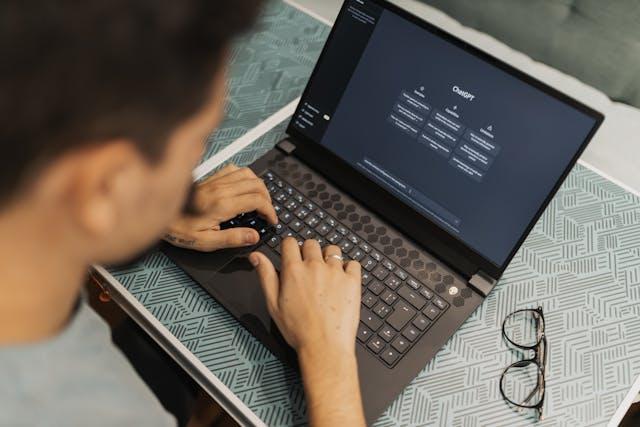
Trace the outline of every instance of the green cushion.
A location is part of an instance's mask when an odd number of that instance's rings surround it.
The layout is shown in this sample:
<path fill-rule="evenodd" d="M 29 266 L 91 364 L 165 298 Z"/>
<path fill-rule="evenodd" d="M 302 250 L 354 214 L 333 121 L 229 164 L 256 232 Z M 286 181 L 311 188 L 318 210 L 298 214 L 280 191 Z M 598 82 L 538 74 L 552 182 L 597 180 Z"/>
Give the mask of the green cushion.
<path fill-rule="evenodd" d="M 617 0 L 613 1 L 593 0 L 422 0 L 427 3 L 442 10 L 465 25 L 490 34 L 513 48 L 566 73 L 572 75 L 607 94 L 611 99 L 640 107 L 640 0 Z"/>

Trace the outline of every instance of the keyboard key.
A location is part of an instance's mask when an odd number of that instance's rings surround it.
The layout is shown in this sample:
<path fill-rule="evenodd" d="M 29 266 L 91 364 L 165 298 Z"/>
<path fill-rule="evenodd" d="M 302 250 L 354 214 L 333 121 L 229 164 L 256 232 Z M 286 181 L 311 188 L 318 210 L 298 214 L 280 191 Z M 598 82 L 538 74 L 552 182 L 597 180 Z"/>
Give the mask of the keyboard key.
<path fill-rule="evenodd" d="M 418 290 L 421 295 L 428 300 L 430 300 L 434 295 L 434 293 L 426 287 L 423 286 Z"/>
<path fill-rule="evenodd" d="M 330 232 L 332 228 L 327 224 L 326 223 L 322 223 L 315 228 L 315 230 L 320 236 L 324 236 Z"/>
<path fill-rule="evenodd" d="M 380 253 L 374 250 L 372 250 L 370 254 L 370 256 L 376 260 L 378 262 L 382 261 L 383 257 Z"/>
<path fill-rule="evenodd" d="M 345 227 L 342 225 L 338 225 L 336 228 L 337 231 L 344 236 L 346 236 L 348 233 L 349 235 L 349 230 Z"/>
<path fill-rule="evenodd" d="M 395 330 L 386 324 L 378 333 L 378 335 L 384 339 L 387 342 L 391 341 L 396 335 L 397 334 Z"/>
<path fill-rule="evenodd" d="M 353 248 L 353 244 L 349 241 L 347 239 L 343 239 L 340 243 L 339 246 L 341 249 L 343 253 L 347 253 Z"/>
<path fill-rule="evenodd" d="M 374 280 L 368 287 L 368 288 L 372 293 L 376 295 L 380 295 L 381 293 L 385 288 L 383 284 L 376 280 Z"/>
<path fill-rule="evenodd" d="M 274 236 L 267 240 L 267 244 L 271 247 L 274 248 L 278 246 L 280 242 L 280 238 L 278 236 Z"/>
<path fill-rule="evenodd" d="M 370 253 L 372 249 L 370 245 L 364 242 L 360 244 L 360 248 L 366 253 Z"/>
<path fill-rule="evenodd" d="M 365 325 L 361 322 L 360 321 L 357 333 L 357 337 L 361 342 L 366 343 L 368 340 L 373 334 L 373 332 Z"/>
<path fill-rule="evenodd" d="M 419 282 L 415 279 L 411 277 L 409 277 L 406 282 L 409 286 L 416 290 L 418 290 L 420 287 L 421 286 Z"/>
<path fill-rule="evenodd" d="M 329 216 L 327 216 L 326 220 L 325 220 L 328 225 L 332 228 L 336 227 L 337 225 L 337 221 L 331 217 Z"/>
<path fill-rule="evenodd" d="M 394 312 L 386 319 L 387 323 L 391 325 L 395 329 L 399 331 L 413 318 L 416 312 L 413 308 L 403 301 L 399 301 L 394 307 Z"/>
<path fill-rule="evenodd" d="M 349 254 L 349 255 L 353 260 L 358 261 L 358 262 L 364 258 L 365 254 L 360 248 L 356 247 L 354 247 L 350 253 Z"/>
<path fill-rule="evenodd" d="M 348 235 L 347 239 L 352 243 L 355 245 L 359 245 L 360 244 L 360 240 L 357 236 L 352 233 Z"/>
<path fill-rule="evenodd" d="M 413 342 L 414 341 L 418 338 L 420 334 L 418 329 L 412 325 L 409 326 L 403 330 L 402 335 L 406 337 L 408 339 Z"/>
<path fill-rule="evenodd" d="M 389 365 L 393 365 L 398 359 L 399 355 L 394 349 L 390 348 L 386 348 L 380 355 L 379 357 L 383 360 Z"/>
<path fill-rule="evenodd" d="M 384 322 L 374 314 L 362 306 L 361 308 L 360 318 L 363 323 L 373 331 L 377 331 Z"/>
<path fill-rule="evenodd" d="M 376 278 L 380 280 L 384 280 L 389 274 L 389 271 L 381 265 L 378 265 L 372 272 L 372 273 Z"/>
<path fill-rule="evenodd" d="M 389 290 L 385 290 L 380 296 L 380 299 L 386 303 L 388 305 L 393 305 L 393 304 L 398 298 L 398 296 L 394 293 Z"/>
<path fill-rule="evenodd" d="M 398 268 L 398 269 L 395 270 L 396 277 L 397 275 L 399 279 L 404 281 L 405 280 L 408 278 L 408 274 L 403 270 Z"/>
<path fill-rule="evenodd" d="M 427 301 L 419 295 L 408 287 L 403 285 L 398 291 L 398 295 L 405 299 L 416 308 L 419 310 L 423 308 Z"/>
<path fill-rule="evenodd" d="M 373 309 L 373 312 L 381 318 L 385 318 L 391 311 L 391 308 L 385 304 L 381 302 Z"/>
<path fill-rule="evenodd" d="M 390 289 L 394 290 L 398 288 L 398 287 L 401 283 L 400 279 L 395 276 L 390 275 L 384 282 Z"/>
<path fill-rule="evenodd" d="M 326 218 L 327 216 L 327 215 L 324 211 L 318 210 L 316 213 L 317 216 L 322 220 Z"/>
<path fill-rule="evenodd" d="M 295 216 L 302 220 L 304 220 L 309 214 L 310 213 L 309 210 L 304 207 L 299 207 L 294 213 Z"/>
<path fill-rule="evenodd" d="M 284 205 L 284 207 L 290 211 L 297 209 L 298 205 L 298 204 L 295 200 L 291 199 L 289 199 Z"/>
<path fill-rule="evenodd" d="M 376 266 L 376 262 L 372 258 L 367 256 L 367 257 L 360 261 L 361 264 L 364 270 L 371 272 L 374 268 Z"/>
<path fill-rule="evenodd" d="M 284 203 L 288 198 L 287 194 L 281 191 L 279 191 L 272 199 L 279 203 Z"/>
<path fill-rule="evenodd" d="M 329 242 L 334 245 L 338 244 L 342 238 L 342 235 L 341 235 L 335 231 L 331 233 L 326 237 Z"/>
<path fill-rule="evenodd" d="M 315 215 L 310 215 L 306 217 L 305 222 L 309 227 L 314 228 L 320 223 L 320 219 Z"/>
<path fill-rule="evenodd" d="M 373 294 L 369 292 L 367 292 L 362 298 L 362 303 L 368 308 L 372 308 L 375 304 L 377 301 L 377 297 Z"/>
<path fill-rule="evenodd" d="M 382 262 L 382 265 L 390 271 L 392 271 L 395 269 L 395 265 L 389 260 L 388 259 L 384 259 Z"/>
<path fill-rule="evenodd" d="M 363 271 L 361 276 L 362 282 L 362 284 L 366 286 L 373 278 L 371 274 L 369 272 L 365 271 Z"/>
<path fill-rule="evenodd" d="M 307 239 L 313 239 L 316 235 L 316 233 L 311 229 L 307 227 L 306 227 L 299 233 L 302 238 Z"/>
<path fill-rule="evenodd" d="M 425 316 L 421 315 L 419 315 L 413 320 L 412 324 L 422 331 L 426 329 L 430 324 L 431 323 Z"/>
<path fill-rule="evenodd" d="M 280 235 L 281 234 L 285 231 L 286 228 L 284 224 L 280 222 L 281 223 L 276 224 L 274 227 L 276 234 Z"/>
<path fill-rule="evenodd" d="M 294 232 L 298 232 L 299 231 L 304 227 L 304 223 L 300 220 L 299 219 L 295 219 L 295 220 L 288 224 L 288 225 Z"/>
<path fill-rule="evenodd" d="M 399 336 L 391 343 L 392 347 L 396 349 L 398 352 L 403 353 L 408 350 L 410 346 L 410 342 L 405 338 L 401 336 Z"/>
<path fill-rule="evenodd" d="M 280 223 L 287 224 L 293 220 L 293 216 L 290 212 L 286 211 L 283 211 L 279 216 Z"/>
<path fill-rule="evenodd" d="M 448 307 L 448 303 L 443 300 L 443 299 L 439 297 L 435 297 L 432 301 L 440 310 L 444 310 Z"/>
<path fill-rule="evenodd" d="M 367 345 L 373 352 L 377 354 L 382 350 L 384 346 L 384 342 L 379 338 L 375 337 L 371 339 Z"/>
<path fill-rule="evenodd" d="M 424 315 L 429 319 L 432 320 L 436 319 L 440 312 L 440 310 L 433 304 L 429 304 L 429 306 L 423 310 Z"/>
<path fill-rule="evenodd" d="M 310 212 L 314 211 L 316 207 L 315 206 L 313 203 L 307 201 L 307 202 L 304 203 L 304 205 Z"/>

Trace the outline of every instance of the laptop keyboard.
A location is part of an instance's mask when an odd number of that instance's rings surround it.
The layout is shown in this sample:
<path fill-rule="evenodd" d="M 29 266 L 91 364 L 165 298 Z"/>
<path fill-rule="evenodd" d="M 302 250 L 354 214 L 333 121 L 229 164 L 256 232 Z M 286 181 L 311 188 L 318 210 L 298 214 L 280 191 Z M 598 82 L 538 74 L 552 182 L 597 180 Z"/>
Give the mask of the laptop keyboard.
<path fill-rule="evenodd" d="M 345 259 L 354 260 L 362 264 L 362 290 L 360 321 L 357 333 L 357 342 L 375 355 L 385 366 L 392 368 L 407 354 L 422 335 L 426 333 L 448 308 L 449 304 L 423 283 L 410 275 L 375 249 L 367 241 L 334 218 L 273 172 L 269 171 L 262 176 L 270 193 L 280 223 L 272 227 L 254 212 L 241 215 L 222 224 L 220 228 L 249 227 L 256 229 L 265 243 L 279 254 L 281 240 L 289 236 L 296 239 L 301 246 L 306 239 L 316 239 L 322 247 L 331 244 L 339 246 Z"/>

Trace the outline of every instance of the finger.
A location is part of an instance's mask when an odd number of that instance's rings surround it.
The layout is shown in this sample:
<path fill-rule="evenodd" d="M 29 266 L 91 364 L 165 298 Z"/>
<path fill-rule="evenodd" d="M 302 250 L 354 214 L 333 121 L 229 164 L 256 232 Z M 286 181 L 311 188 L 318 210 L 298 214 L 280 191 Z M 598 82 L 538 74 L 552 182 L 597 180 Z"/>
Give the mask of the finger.
<path fill-rule="evenodd" d="M 256 193 L 246 194 L 237 196 L 232 199 L 227 200 L 229 212 L 229 218 L 232 218 L 241 213 L 255 211 L 261 216 L 265 218 L 270 224 L 276 224 L 278 220 L 275 210 L 268 195 Z"/>
<path fill-rule="evenodd" d="M 207 230 L 195 233 L 195 238 L 196 244 L 194 248 L 198 250 L 208 252 L 222 249 L 244 247 L 254 245 L 259 242 L 259 235 L 256 230 L 249 228 L 232 228 L 224 230 Z"/>
<path fill-rule="evenodd" d="M 360 281 L 361 275 L 361 267 L 360 263 L 355 261 L 351 260 L 344 265 L 344 269 L 347 274 L 354 277 L 358 279 L 358 283 Z"/>
<path fill-rule="evenodd" d="M 226 198 L 216 203 L 215 208 L 202 209 L 205 213 L 195 217 L 188 218 L 188 228 L 194 230 L 204 230 L 211 229 L 223 222 L 233 218 L 240 214 L 255 211 L 264 218 L 271 224 L 277 224 L 278 221 L 276 212 L 267 195 L 256 193 L 252 193 L 230 198 Z M 201 200 L 207 196 L 199 196 Z M 201 201 L 199 205 L 205 205 Z"/>
<path fill-rule="evenodd" d="M 259 252 L 254 252 L 249 256 L 249 260 L 256 270 L 259 277 L 261 286 L 263 290 L 269 311 L 272 317 L 276 317 L 273 315 L 278 311 L 279 289 L 280 288 L 278 275 L 271 261 L 263 254 Z"/>
<path fill-rule="evenodd" d="M 260 193 L 270 197 L 264 181 L 258 178 L 254 178 L 252 179 L 243 179 L 235 182 L 216 185 L 216 193 L 221 197 L 231 197 L 239 195 L 255 193 Z"/>
<path fill-rule="evenodd" d="M 304 242 L 302 249 L 302 256 L 305 261 L 313 260 L 317 260 L 322 261 L 323 257 L 321 249 L 319 244 L 317 240 L 313 239 L 309 239 Z"/>
<path fill-rule="evenodd" d="M 333 245 L 329 245 L 324 248 L 323 255 L 325 262 L 329 265 L 342 268 L 343 267 L 343 263 L 341 249 L 337 246 Z"/>
<path fill-rule="evenodd" d="M 230 172 L 223 175 L 224 176 L 217 177 L 214 181 L 215 184 L 226 184 L 236 182 L 241 180 L 250 179 L 256 179 L 257 177 L 251 169 L 247 168 L 241 168 L 235 167 L 235 169 Z"/>
<path fill-rule="evenodd" d="M 199 186 L 203 187 L 210 183 L 210 182 L 215 181 L 239 169 L 236 165 L 232 164 L 227 164 L 211 175 L 197 182 Z"/>
<path fill-rule="evenodd" d="M 236 165 L 232 163 L 228 163 L 217 171 L 213 176 L 220 178 L 238 170 L 239 169 L 241 169 Z"/>
<path fill-rule="evenodd" d="M 302 260 L 300 249 L 296 240 L 292 237 L 287 237 L 282 241 L 281 246 L 281 254 L 283 267 L 290 265 L 293 263 L 301 262 Z"/>

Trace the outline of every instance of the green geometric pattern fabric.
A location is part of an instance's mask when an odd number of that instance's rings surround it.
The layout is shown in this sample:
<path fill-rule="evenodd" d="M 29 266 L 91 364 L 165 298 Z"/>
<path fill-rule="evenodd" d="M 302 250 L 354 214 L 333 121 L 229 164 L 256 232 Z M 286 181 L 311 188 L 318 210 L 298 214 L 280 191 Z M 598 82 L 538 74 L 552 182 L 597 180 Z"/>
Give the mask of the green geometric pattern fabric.
<path fill-rule="evenodd" d="M 262 21 L 256 30 L 238 43 L 232 54 L 232 63 L 229 71 L 228 96 L 225 118 L 220 127 L 209 137 L 205 157 L 209 157 L 241 136 L 281 108 L 300 96 L 320 52 L 329 33 L 330 28 L 311 17 L 290 6 L 278 2 L 271 4 L 264 13 Z"/>
<path fill-rule="evenodd" d="M 532 413 L 513 411 L 501 399 L 497 385 L 503 368 L 524 356 L 506 346 L 501 337 L 501 322 L 507 314 L 518 308 L 543 306 L 550 351 L 544 421 L 538 424 L 547 426 L 605 425 L 640 372 L 640 200 L 585 167 L 577 165 L 512 262 L 492 294 L 379 419 L 376 425 L 507 426 L 530 425 L 534 420 Z M 299 376 L 276 359 L 213 299 L 161 253 L 153 253 L 135 265 L 111 271 L 115 278 L 224 383 L 267 425 L 280 426 L 301 425 L 307 421 L 304 397 Z M 248 36 L 235 50 L 231 76 L 229 118 L 212 137 L 209 156 L 299 95 L 329 29 L 288 5 L 279 2 L 271 4 L 263 20 L 259 36 Z M 245 165 L 259 157 L 284 135 L 285 122 L 233 157 L 234 162 Z"/>

